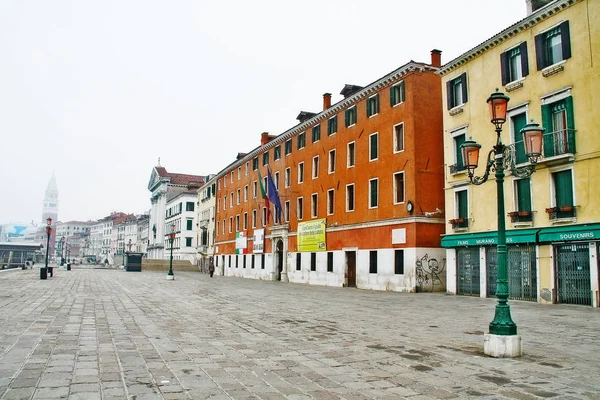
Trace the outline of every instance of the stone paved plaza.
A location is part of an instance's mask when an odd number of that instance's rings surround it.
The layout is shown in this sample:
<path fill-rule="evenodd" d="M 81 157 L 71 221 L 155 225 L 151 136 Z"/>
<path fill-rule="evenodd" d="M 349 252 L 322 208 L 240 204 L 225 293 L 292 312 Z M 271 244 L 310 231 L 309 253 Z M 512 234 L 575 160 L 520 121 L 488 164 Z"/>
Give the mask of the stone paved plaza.
<path fill-rule="evenodd" d="M 494 313 L 495 300 L 435 294 L 408 294 L 323 287 L 225 277 L 212 278 L 200 273 L 177 273 L 175 281 L 167 281 L 165 272 L 138 273 L 101 269 L 59 270 L 52 279 L 40 280 L 38 270 L 0 272 L 0 399 L 275 399 L 435 399 L 460 398 L 513 399 L 600 399 L 600 310 L 584 307 L 510 302 L 523 339 L 524 356 L 517 359 L 494 359 L 483 356 L 483 334 Z"/>

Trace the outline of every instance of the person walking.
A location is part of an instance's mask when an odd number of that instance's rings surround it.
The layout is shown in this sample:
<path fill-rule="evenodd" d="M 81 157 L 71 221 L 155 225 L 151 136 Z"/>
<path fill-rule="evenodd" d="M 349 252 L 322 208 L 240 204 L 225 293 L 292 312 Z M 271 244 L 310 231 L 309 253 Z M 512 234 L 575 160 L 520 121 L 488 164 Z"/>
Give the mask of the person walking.
<path fill-rule="evenodd" d="M 211 278 L 213 277 L 215 269 L 214 265 L 213 260 L 214 259 L 210 258 L 209 265 L 209 274 Z"/>

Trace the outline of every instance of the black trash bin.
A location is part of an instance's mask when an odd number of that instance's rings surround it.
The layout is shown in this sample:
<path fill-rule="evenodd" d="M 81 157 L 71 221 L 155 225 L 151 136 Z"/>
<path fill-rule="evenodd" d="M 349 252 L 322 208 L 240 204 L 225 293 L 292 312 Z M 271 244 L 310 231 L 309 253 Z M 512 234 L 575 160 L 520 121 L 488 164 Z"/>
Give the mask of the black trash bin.
<path fill-rule="evenodd" d="M 71 264 L 69 263 L 67 263 L 66 270 L 69 271 L 71 270 Z"/>
<path fill-rule="evenodd" d="M 46 267 L 41 267 L 40 270 L 40 279 L 45 280 L 43 279 L 47 279 L 47 274 L 48 272 Z"/>

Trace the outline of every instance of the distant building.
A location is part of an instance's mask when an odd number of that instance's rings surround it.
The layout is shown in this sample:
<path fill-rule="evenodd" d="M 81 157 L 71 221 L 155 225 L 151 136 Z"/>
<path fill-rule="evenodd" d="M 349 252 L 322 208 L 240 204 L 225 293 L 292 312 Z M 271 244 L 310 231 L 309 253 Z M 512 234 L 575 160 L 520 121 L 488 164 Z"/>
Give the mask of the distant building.
<path fill-rule="evenodd" d="M 198 265 L 202 271 L 206 271 L 210 261 L 214 255 L 216 199 L 216 175 L 211 175 L 207 177 L 207 181 L 205 185 L 198 189 L 196 227 L 197 255 Z M 222 269 L 217 271 L 222 274 Z"/>
<path fill-rule="evenodd" d="M 149 218 L 149 235 L 147 251 L 149 259 L 165 259 L 167 246 L 166 239 L 169 232 L 166 225 L 167 211 L 167 203 L 170 203 L 175 197 L 184 192 L 193 193 L 205 183 L 205 176 L 170 173 L 163 167 L 159 165 L 153 168 L 148 186 L 148 189 L 151 193 L 151 206 Z M 195 204 L 196 198 L 191 203 Z"/>

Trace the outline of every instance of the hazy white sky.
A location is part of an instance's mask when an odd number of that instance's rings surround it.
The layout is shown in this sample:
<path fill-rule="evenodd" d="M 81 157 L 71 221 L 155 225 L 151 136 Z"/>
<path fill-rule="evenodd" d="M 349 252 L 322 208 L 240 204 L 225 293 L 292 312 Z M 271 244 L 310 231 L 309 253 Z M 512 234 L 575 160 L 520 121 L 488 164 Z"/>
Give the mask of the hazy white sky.
<path fill-rule="evenodd" d="M 54 169 L 60 198 L 59 221 L 98 219 L 114 210 L 141 213 L 150 208 L 148 180 L 158 157 L 169 172 L 203 175 L 217 172 L 233 161 L 237 152 L 247 152 L 259 145 L 261 131 L 279 134 L 298 123 L 295 119 L 300 110 L 319 112 L 322 108 L 322 93 L 333 93 L 332 103 L 341 100 L 340 91 L 346 83 L 364 86 L 412 59 L 429 63 L 431 49 L 441 49 L 444 64 L 525 16 L 525 0 L 431 0 L 427 1 L 389 0 L 306 0 L 293 2 L 281 0 L 229 1 L 173 0 L 1 0 L 0 9 L 0 223 L 40 221 L 44 191 Z"/>

